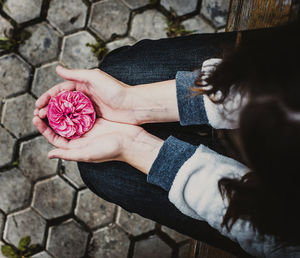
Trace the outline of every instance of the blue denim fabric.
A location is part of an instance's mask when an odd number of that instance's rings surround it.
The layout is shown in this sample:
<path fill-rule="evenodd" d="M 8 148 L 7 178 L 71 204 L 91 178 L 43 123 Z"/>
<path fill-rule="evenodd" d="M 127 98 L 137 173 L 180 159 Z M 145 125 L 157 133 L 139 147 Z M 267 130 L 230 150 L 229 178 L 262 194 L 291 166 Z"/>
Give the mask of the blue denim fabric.
<path fill-rule="evenodd" d="M 152 165 L 147 177 L 147 181 L 152 184 L 159 186 L 165 190 L 169 191 L 176 175 L 178 171 L 185 161 L 189 159 L 193 155 L 197 148 L 197 146 L 181 141 L 173 136 L 169 136 L 165 141 L 159 152 L 157 157 Z M 168 172 L 166 175 L 166 170 Z"/>
<path fill-rule="evenodd" d="M 96 194 L 107 201 L 115 203 L 128 211 L 133 212 L 167 226 L 189 236 L 243 257 L 248 255 L 235 243 L 220 234 L 205 222 L 193 219 L 181 213 L 168 199 L 168 178 L 163 189 L 147 181 L 147 176 L 125 162 L 113 161 L 100 163 L 78 163 L 81 176 L 86 185 Z M 174 79 L 177 71 L 191 71 L 196 68 L 200 68 L 203 61 L 212 57 L 220 57 L 222 50 L 222 45 L 232 45 L 235 41 L 235 33 L 223 33 L 219 34 L 196 34 L 183 37 L 155 40 L 141 40 L 134 45 L 121 47 L 109 53 L 100 65 L 99 68 L 118 79 L 132 86 L 145 83 Z M 202 137 L 198 135 L 198 130 L 209 130 L 208 126 L 183 126 L 177 123 L 162 123 L 141 125 L 145 130 L 165 140 L 171 135 L 183 141 L 196 145 L 203 144 L 218 152 L 224 153 L 221 144 L 210 137 Z M 186 152 L 187 157 L 193 154 L 194 148 Z M 174 152 L 178 151 L 175 145 L 170 144 L 169 148 L 173 148 Z M 167 164 L 173 166 L 175 171 L 180 164 Z"/>
<path fill-rule="evenodd" d="M 194 86 L 194 82 L 196 79 L 201 69 L 196 69 L 198 70 L 192 72 L 182 71 L 178 71 L 176 74 L 176 92 L 178 103 L 178 109 L 179 113 L 180 125 L 203 124 L 208 124 L 208 120 L 204 104 L 203 95 L 191 96 L 193 92 L 189 88 Z"/>

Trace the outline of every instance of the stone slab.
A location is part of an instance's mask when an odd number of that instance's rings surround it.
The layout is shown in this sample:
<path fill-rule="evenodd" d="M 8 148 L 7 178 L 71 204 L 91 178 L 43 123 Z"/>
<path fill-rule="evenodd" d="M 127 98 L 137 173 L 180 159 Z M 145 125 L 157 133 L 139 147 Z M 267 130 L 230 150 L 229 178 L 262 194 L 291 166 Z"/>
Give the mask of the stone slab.
<path fill-rule="evenodd" d="M 67 33 L 84 27 L 87 13 L 87 7 L 82 0 L 63 0 L 65 1 L 57 0 L 51 0 L 48 11 L 47 18 L 50 22 L 50 23 L 61 31 Z"/>
<path fill-rule="evenodd" d="M 165 226 L 162 226 L 161 231 L 169 235 L 172 239 L 178 243 L 179 242 L 181 242 L 185 240 L 189 239 L 191 238 L 178 232 Z"/>
<path fill-rule="evenodd" d="M 35 211 L 31 208 L 27 208 L 27 209 L 11 214 L 7 217 L 7 219 L 3 236 L 4 240 L 12 244 L 17 247 L 20 239 L 26 236 L 31 236 L 31 244 L 36 244 L 43 245 L 44 238 L 44 234 L 46 229 L 46 221 Z"/>
<path fill-rule="evenodd" d="M 171 8 L 173 8 L 177 15 L 180 16 L 190 13 L 196 10 L 198 0 L 161 0 L 160 3 L 161 5 L 169 11 L 171 11 Z"/>
<path fill-rule="evenodd" d="M 17 0 L 8 0 L 5 2 L 9 12 L 4 7 L 4 11 L 18 23 L 21 23 L 26 22 L 39 17 L 41 12 L 42 0 L 21 0 L 23 1 Z"/>
<path fill-rule="evenodd" d="M 0 128 L 0 137 L 1 141 L 0 148 L 0 167 L 8 164 L 11 163 L 13 157 L 14 145 L 15 147 L 16 140 L 7 130 L 1 127 Z"/>
<path fill-rule="evenodd" d="M 62 176 L 65 178 L 73 185 L 78 189 L 85 187 L 85 184 L 82 179 L 80 175 L 80 173 L 77 166 L 77 162 L 72 161 L 68 161 L 62 160 L 62 165 L 64 166 L 64 170 Z"/>
<path fill-rule="evenodd" d="M 130 213 L 123 209 L 119 207 L 119 211 L 117 216 L 116 223 L 125 230 L 125 231 L 134 236 L 140 235 L 154 229 L 156 224 L 152 221 L 148 219 L 144 218 L 139 215 L 134 213 Z"/>
<path fill-rule="evenodd" d="M 29 62 L 34 65 L 38 65 L 50 61 L 54 60 L 58 55 L 59 51 L 59 42 L 60 34 L 56 31 L 48 24 L 46 22 L 42 22 L 31 26 L 26 28 L 31 34 L 30 38 L 25 41 L 24 43 L 19 46 L 19 53 Z"/>
<path fill-rule="evenodd" d="M 70 68 L 74 69 L 79 68 L 87 69 L 97 67 L 99 62 L 96 56 L 92 52 L 90 47 L 86 46 L 87 43 L 91 44 L 95 44 L 96 40 L 88 31 L 82 31 L 77 33 L 66 36 L 63 40 L 63 44 L 62 51 L 60 59 L 62 63 L 63 63 Z"/>
<path fill-rule="evenodd" d="M 99 197 L 88 189 L 84 189 L 78 193 L 77 205 L 74 212 L 76 216 L 92 229 L 109 223 L 114 221 L 113 220 L 116 206 L 113 204 L 106 201 Z"/>
<path fill-rule="evenodd" d="M 74 198 L 75 190 L 70 186 L 63 180 L 58 176 L 53 177 L 39 182 L 35 184 L 34 191 L 32 205 L 45 219 L 53 219 L 70 213 L 72 209 L 72 203 Z"/>
<path fill-rule="evenodd" d="M 135 243 L 135 246 L 133 258 L 141 258 L 139 257 L 148 258 L 154 258 L 152 257 L 159 258 L 171 258 L 172 249 L 156 235 L 152 235 L 154 236 L 151 236 L 147 239 L 142 240 Z"/>
<path fill-rule="evenodd" d="M 214 33 L 215 31 L 215 29 L 210 25 L 202 18 L 201 19 L 200 15 L 198 15 L 186 20 L 181 23 L 185 28 L 187 30 L 194 31 L 193 34 L 200 33 Z"/>
<path fill-rule="evenodd" d="M 42 136 L 29 140 L 21 143 L 20 148 L 20 152 L 19 157 L 20 159 L 19 166 L 23 173 L 27 177 L 31 180 L 34 181 L 53 175 L 57 173 L 58 160 L 56 159 L 49 160 L 47 155 L 49 151 L 54 148 L 47 142 L 47 140 Z"/>
<path fill-rule="evenodd" d="M 106 44 L 106 48 L 107 47 L 109 51 L 111 51 L 120 47 L 128 45 L 130 46 L 134 44 L 135 42 L 136 44 L 136 40 L 132 39 L 134 38 L 127 37 L 126 38 L 122 38 L 122 39 L 115 40 Z"/>
<path fill-rule="evenodd" d="M 85 252 L 87 244 L 88 238 L 88 234 L 75 220 L 71 219 L 62 223 L 62 224 L 50 227 L 48 235 L 47 245 L 46 246 L 46 250 L 55 257 L 72 258 L 79 258 L 83 256 Z"/>
<path fill-rule="evenodd" d="M 150 0 L 121 0 L 131 9 L 135 9 L 148 5 L 150 2 Z"/>
<path fill-rule="evenodd" d="M 200 13 L 203 15 L 213 23 L 216 28 L 224 27 L 226 24 L 227 17 L 228 11 L 229 10 L 230 0 L 203 0 Z"/>
<path fill-rule="evenodd" d="M 43 251 L 39 253 L 32 256 L 32 258 L 53 258 L 53 256 L 52 256 L 48 253 L 45 251 Z"/>
<path fill-rule="evenodd" d="M 166 38 L 167 36 L 166 31 L 167 25 L 165 16 L 156 10 L 151 9 L 135 15 L 132 20 L 130 35 L 131 36 L 138 41 L 144 39 L 155 39 Z"/>
<path fill-rule="evenodd" d="M 65 80 L 59 76 L 56 72 L 56 66 L 60 64 L 59 62 L 54 62 L 42 66 L 36 69 L 35 72 L 31 90 L 33 94 L 37 97 L 41 96 L 43 93 L 57 84 Z"/>
<path fill-rule="evenodd" d="M 112 258 L 124 258 L 128 257 L 128 251 L 130 242 L 127 235 L 119 228 L 116 225 L 112 224 L 107 227 L 102 228 L 94 232 L 88 249 L 88 253 L 90 257 Z"/>
<path fill-rule="evenodd" d="M 24 207 L 28 205 L 30 201 L 31 184 L 29 180 L 23 175 L 19 169 L 13 167 L 13 169 L 0 173 L 0 209 L 7 214 L 16 210 Z"/>
<path fill-rule="evenodd" d="M 0 37 L 6 37 L 5 32 L 4 34 L 5 30 L 8 34 L 9 30 L 11 30 L 13 28 L 11 24 L 8 22 L 10 21 L 8 21 L 0 15 Z"/>
<path fill-rule="evenodd" d="M 38 132 L 34 125 L 32 124 L 33 112 L 35 108 L 35 100 L 30 94 L 26 93 L 17 97 L 5 100 L 3 107 L 3 110 L 1 122 L 4 126 L 6 128 L 13 134 L 18 138 L 30 135 Z"/>
<path fill-rule="evenodd" d="M 120 35 L 125 34 L 127 30 L 127 26 L 129 19 L 130 11 L 124 3 L 119 0 L 103 0 L 92 5 L 90 19 L 88 24 L 89 28 L 95 32 L 101 39 L 105 40 L 109 40 L 113 34 Z"/>
<path fill-rule="evenodd" d="M 21 58 L 15 54 L 9 54 L 0 57 L 0 100 L 8 97 L 14 94 L 20 93 L 26 91 L 29 85 L 30 73 L 30 66 Z"/>
<path fill-rule="evenodd" d="M 1 238 L 4 226 L 4 215 L 0 210 L 0 238 Z"/>

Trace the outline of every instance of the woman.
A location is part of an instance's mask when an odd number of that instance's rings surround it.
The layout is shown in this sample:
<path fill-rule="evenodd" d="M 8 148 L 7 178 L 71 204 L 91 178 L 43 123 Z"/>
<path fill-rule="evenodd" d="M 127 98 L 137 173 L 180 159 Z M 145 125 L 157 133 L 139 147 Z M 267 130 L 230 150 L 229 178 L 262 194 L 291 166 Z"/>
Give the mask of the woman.
<path fill-rule="evenodd" d="M 49 158 L 59 158 L 77 161 L 83 180 L 92 191 L 106 200 L 116 203 L 126 209 L 152 219 L 193 237 L 230 251 L 240 256 L 248 254 L 261 257 L 300 257 L 300 239 L 297 235 L 300 228 L 300 214 L 297 208 L 299 201 L 299 177 L 298 148 L 300 141 L 299 67 L 297 63 L 300 58 L 298 24 L 262 32 L 245 32 L 239 45 L 230 55 L 223 55 L 221 59 L 211 58 L 220 54 L 219 42 L 233 43 L 234 33 L 217 35 L 194 35 L 187 37 L 154 41 L 142 41 L 131 47 L 122 48 L 113 52 L 104 60 L 99 69 L 87 70 L 73 70 L 57 67 L 57 73 L 67 81 L 54 86 L 37 100 L 33 122 L 39 130 L 56 149 L 48 154 Z M 46 117 L 47 105 L 50 98 L 62 91 L 75 89 L 83 92 L 91 98 L 95 105 L 98 117 L 92 130 L 79 139 L 69 141 L 56 135 L 42 120 Z M 209 125 L 216 129 L 228 129 L 223 132 L 230 139 L 224 142 L 219 139 L 198 137 L 196 125 Z M 158 50 L 157 45 L 164 46 L 167 53 Z M 123 69 L 123 77 L 112 74 Z M 192 70 L 191 65 L 195 67 L 203 62 L 202 66 Z M 180 70 L 180 65 L 186 65 L 185 71 Z M 148 123 L 162 123 L 149 127 Z M 135 63 L 137 54 L 141 63 Z M 190 42 L 199 45 L 191 47 Z M 163 52 L 164 60 L 159 59 Z"/>

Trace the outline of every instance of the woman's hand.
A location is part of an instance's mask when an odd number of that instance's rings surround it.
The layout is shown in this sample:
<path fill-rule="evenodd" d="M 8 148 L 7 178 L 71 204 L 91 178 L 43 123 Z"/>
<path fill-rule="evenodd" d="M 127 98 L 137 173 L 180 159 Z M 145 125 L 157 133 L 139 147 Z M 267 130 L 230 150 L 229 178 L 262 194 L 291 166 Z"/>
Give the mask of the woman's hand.
<path fill-rule="evenodd" d="M 163 143 L 163 140 L 148 133 L 141 127 L 133 125 L 119 123 L 108 121 L 102 118 L 97 118 L 95 123 L 92 129 L 81 137 L 73 140 L 68 140 L 56 134 L 38 115 L 33 118 L 33 123 L 42 135 L 48 140 L 50 144 L 54 145 L 56 148 L 48 153 L 48 158 L 60 158 L 66 160 L 89 162 L 96 163 L 115 160 L 126 162 L 130 164 L 145 173 L 148 173 Z"/>
<path fill-rule="evenodd" d="M 132 112 L 132 103 L 130 98 L 129 98 L 127 89 L 129 86 L 106 73 L 98 69 L 67 69 L 57 65 L 56 71 L 58 75 L 67 80 L 54 86 L 38 98 L 36 102 L 36 109 L 34 114 L 39 116 L 42 119 L 46 117 L 47 113 L 47 106 L 50 98 L 57 95 L 62 91 L 71 91 L 75 90 L 80 91 L 87 95 L 92 101 L 96 110 L 97 116 L 105 118 L 106 120 L 115 121 L 131 124 L 138 124 Z"/>
<path fill-rule="evenodd" d="M 169 122 L 178 121 L 179 117 L 177 104 L 175 80 L 166 81 L 136 86 L 130 86 L 120 81 L 106 73 L 98 69 L 92 69 L 88 70 L 80 69 L 67 69 L 59 65 L 56 69 L 57 74 L 68 81 L 55 85 L 36 100 L 36 109 L 34 114 L 39 116 L 42 119 L 47 116 L 47 105 L 51 97 L 58 95 L 62 91 L 70 91 L 77 90 L 83 92 L 91 99 L 95 106 L 96 112 L 98 117 L 102 117 L 107 120 L 112 121 L 136 125 L 153 122 Z"/>

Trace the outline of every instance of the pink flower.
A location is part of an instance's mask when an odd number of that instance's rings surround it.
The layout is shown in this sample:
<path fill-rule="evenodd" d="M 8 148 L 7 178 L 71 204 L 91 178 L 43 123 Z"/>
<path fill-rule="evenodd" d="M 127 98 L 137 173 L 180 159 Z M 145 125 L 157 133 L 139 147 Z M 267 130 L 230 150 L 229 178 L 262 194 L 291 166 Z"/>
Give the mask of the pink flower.
<path fill-rule="evenodd" d="M 68 139 L 74 139 L 78 138 L 85 133 L 91 129 L 94 123 L 96 118 L 96 114 L 94 109 L 92 103 L 88 97 L 81 92 L 77 91 L 65 91 L 56 96 L 51 98 L 48 104 L 48 110 L 47 115 L 49 124 L 53 129 L 56 133 Z"/>

